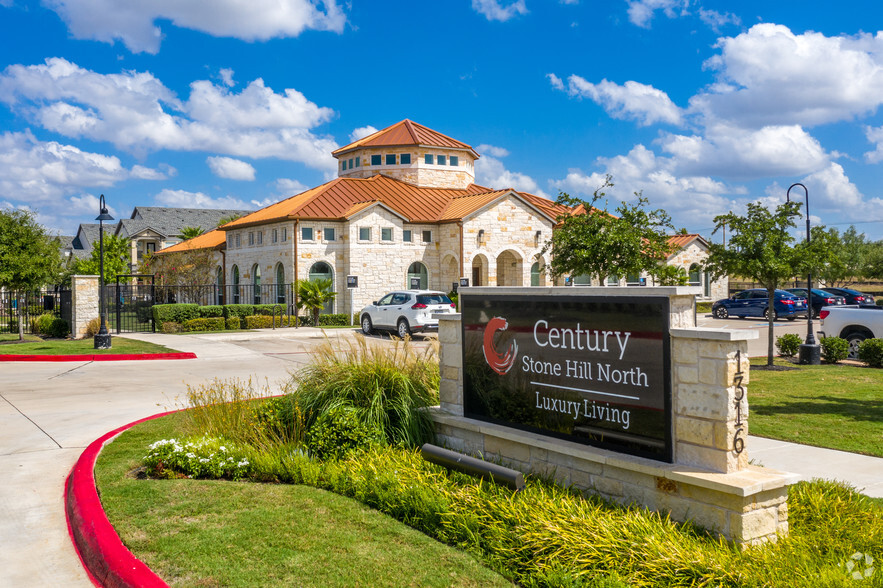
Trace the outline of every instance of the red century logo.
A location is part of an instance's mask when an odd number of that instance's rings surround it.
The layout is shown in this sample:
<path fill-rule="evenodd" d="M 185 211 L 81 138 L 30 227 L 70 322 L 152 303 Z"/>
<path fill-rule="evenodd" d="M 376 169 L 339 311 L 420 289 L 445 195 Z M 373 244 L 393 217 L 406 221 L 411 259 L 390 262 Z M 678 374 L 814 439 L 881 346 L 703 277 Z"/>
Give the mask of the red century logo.
<path fill-rule="evenodd" d="M 483 344 L 483 350 L 486 361 L 493 370 L 500 375 L 504 375 L 513 367 L 517 354 L 517 343 L 513 340 L 504 354 L 498 353 L 493 342 L 495 334 L 499 331 L 505 331 L 508 327 L 508 321 L 500 317 L 494 317 L 488 323 L 484 331 Z"/>

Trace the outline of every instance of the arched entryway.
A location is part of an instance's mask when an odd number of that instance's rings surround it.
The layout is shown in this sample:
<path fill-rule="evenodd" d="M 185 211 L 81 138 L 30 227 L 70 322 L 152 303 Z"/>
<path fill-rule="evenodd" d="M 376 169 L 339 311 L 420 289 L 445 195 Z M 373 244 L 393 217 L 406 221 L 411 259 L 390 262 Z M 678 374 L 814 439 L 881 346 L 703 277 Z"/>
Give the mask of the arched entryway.
<path fill-rule="evenodd" d="M 484 286 L 488 284 L 488 270 L 489 266 L 487 258 L 483 254 L 479 254 L 472 260 L 471 277 L 470 286 Z"/>
<path fill-rule="evenodd" d="M 522 257 L 516 252 L 512 250 L 506 250 L 497 257 L 497 286 L 523 286 L 523 264 Z"/>
<path fill-rule="evenodd" d="M 426 266 L 420 262 L 414 262 L 408 267 L 406 279 L 406 288 L 412 289 L 412 280 L 418 281 L 417 289 L 428 289 L 428 272 Z"/>
<path fill-rule="evenodd" d="M 530 285 L 534 287 L 547 285 L 547 280 L 545 263 L 544 259 L 541 257 L 531 265 Z"/>
<path fill-rule="evenodd" d="M 309 274 L 309 281 L 315 281 L 325 279 L 331 280 L 333 290 L 334 279 L 332 266 L 325 262 L 317 262 L 310 267 Z M 334 301 L 332 300 L 326 303 L 321 312 L 327 314 L 333 313 L 333 309 Z"/>
<path fill-rule="evenodd" d="M 252 268 L 253 284 L 253 304 L 262 304 L 261 289 L 261 270 L 259 265 L 255 264 Z"/>
<path fill-rule="evenodd" d="M 276 292 L 276 304 L 286 304 L 285 273 L 284 266 L 281 262 L 276 264 L 275 273 L 275 280 L 276 284 L 275 288 Z"/>
<path fill-rule="evenodd" d="M 232 286 L 232 303 L 237 304 L 241 303 L 240 290 L 240 274 L 239 269 L 237 265 L 233 265 L 231 269 Z"/>

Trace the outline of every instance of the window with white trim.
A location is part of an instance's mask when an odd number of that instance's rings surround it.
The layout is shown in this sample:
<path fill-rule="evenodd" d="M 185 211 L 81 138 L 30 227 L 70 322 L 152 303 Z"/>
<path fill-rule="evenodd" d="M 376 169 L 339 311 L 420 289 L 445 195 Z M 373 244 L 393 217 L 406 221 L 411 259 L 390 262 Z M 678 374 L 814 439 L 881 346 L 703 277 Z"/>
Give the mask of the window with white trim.
<path fill-rule="evenodd" d="M 371 227 L 359 227 L 359 241 L 371 241 Z"/>
<path fill-rule="evenodd" d="M 381 240 L 389 242 L 393 240 L 393 228 L 381 228 Z"/>
<path fill-rule="evenodd" d="M 386 154 L 385 159 L 386 166 L 387 165 L 395 165 L 396 163 L 396 155 L 394 154 Z"/>
<path fill-rule="evenodd" d="M 301 237 L 302 241 L 310 241 L 314 240 L 314 229 L 311 227 L 301 227 Z"/>
<path fill-rule="evenodd" d="M 404 165 L 408 165 L 411 164 L 411 154 L 409 153 L 402 153 L 404 154 L 400 154 L 400 164 Z"/>
<path fill-rule="evenodd" d="M 323 231 L 323 239 L 326 241 L 334 241 L 336 236 L 335 233 L 335 229 L 333 228 L 324 228 Z"/>
<path fill-rule="evenodd" d="M 430 243 L 432 240 L 432 231 L 430 230 L 423 230 L 422 233 L 422 242 L 425 243 Z"/>
<path fill-rule="evenodd" d="M 410 230 L 403 230 L 403 242 L 412 242 L 412 231 Z"/>

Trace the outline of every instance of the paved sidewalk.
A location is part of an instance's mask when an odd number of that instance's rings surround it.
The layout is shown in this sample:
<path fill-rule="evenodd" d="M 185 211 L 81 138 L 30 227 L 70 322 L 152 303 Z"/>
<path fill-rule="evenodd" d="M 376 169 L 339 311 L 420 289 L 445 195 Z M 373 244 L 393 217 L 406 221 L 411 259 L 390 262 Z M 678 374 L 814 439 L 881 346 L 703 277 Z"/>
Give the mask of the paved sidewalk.
<path fill-rule="evenodd" d="M 0 566 L 4 587 L 91 586 L 68 537 L 63 507 L 63 487 L 66 476 L 85 447 L 108 431 L 137 419 L 183 406 L 187 383 L 194 386 L 216 378 L 251 377 L 274 384 L 288 378 L 290 370 L 308 362 L 311 347 L 326 338 L 319 329 L 304 328 L 229 335 L 134 335 L 181 351 L 197 353 L 197 360 L 60 363 L 8 363 L 0 365 L 0 467 L 4 473 L 4 482 L 0 487 Z M 748 444 L 749 458 L 768 467 L 798 473 L 805 478 L 824 477 L 845 480 L 872 496 L 883 497 L 883 459 L 868 457 L 751 437 Z M 352 337 L 354 329 L 325 330 L 330 338 Z"/>

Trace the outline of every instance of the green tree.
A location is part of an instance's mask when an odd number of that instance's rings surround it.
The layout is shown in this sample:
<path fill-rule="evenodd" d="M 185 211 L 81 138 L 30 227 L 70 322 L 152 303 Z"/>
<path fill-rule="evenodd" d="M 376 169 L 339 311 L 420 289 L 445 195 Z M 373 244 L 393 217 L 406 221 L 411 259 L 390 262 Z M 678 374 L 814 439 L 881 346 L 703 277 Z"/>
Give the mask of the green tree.
<path fill-rule="evenodd" d="M 331 279 L 318 279 L 316 280 L 298 280 L 297 285 L 297 295 L 298 299 L 297 304 L 297 309 L 305 308 L 309 310 L 313 325 L 318 327 L 318 319 L 320 312 L 325 305 L 336 297 L 337 293 L 332 291 L 333 283 Z"/>
<path fill-rule="evenodd" d="M 676 280 L 675 276 L 665 268 L 665 260 L 674 250 L 667 237 L 675 231 L 668 213 L 661 209 L 647 211 L 648 200 L 638 193 L 636 204 L 622 203 L 616 208 L 616 216 L 607 212 L 605 200 L 603 210 L 598 206 L 605 196 L 604 190 L 614 185 L 608 175 L 602 186 L 595 191 L 590 201 L 584 201 L 561 192 L 555 203 L 569 207 L 571 211 L 556 218 L 559 224 L 541 251 L 540 255 L 551 253 L 551 275 L 588 275 L 602 281 L 609 275 L 635 275 L 646 272 L 655 278 Z"/>
<path fill-rule="evenodd" d="M 13 293 L 23 293 L 33 290 L 58 279 L 61 266 L 60 244 L 57 239 L 49 235 L 44 227 L 35 221 L 33 213 L 19 210 L 0 210 L 0 286 Z M 17 303 L 19 338 L 23 340 L 23 304 Z"/>
<path fill-rule="evenodd" d="M 715 217 L 715 232 L 726 226 L 730 230 L 731 236 L 727 245 L 713 243 L 709 244 L 709 255 L 706 261 L 706 268 L 715 279 L 728 275 L 745 277 L 761 284 L 768 291 L 768 309 L 774 309 L 774 297 L 776 288 L 782 283 L 796 275 L 801 267 L 800 255 L 807 253 L 793 246 L 794 238 L 787 230 L 795 226 L 794 217 L 798 215 L 801 204 L 796 202 L 788 202 L 780 205 L 772 212 L 758 203 L 748 203 L 746 215 L 741 216 L 732 212 Z M 769 325 L 767 366 L 773 363 L 775 313 L 771 310 L 767 315 Z"/>
<path fill-rule="evenodd" d="M 104 269 L 105 281 L 109 283 L 115 280 L 116 275 L 129 273 L 129 261 L 131 253 L 130 240 L 117 235 L 105 235 L 103 240 L 104 258 Z M 99 275 L 101 258 L 99 244 L 94 242 L 91 257 L 78 260 L 73 264 L 71 274 L 88 275 Z"/>
<path fill-rule="evenodd" d="M 832 287 L 845 286 L 860 278 L 874 278 L 873 260 L 875 244 L 867 240 L 863 233 L 858 233 L 854 226 L 841 233 L 837 229 L 833 228 L 818 232 L 815 226 L 812 230 L 812 242 L 817 240 L 827 242 L 834 252 L 825 267 L 820 268 L 818 275 L 827 285 Z"/>
<path fill-rule="evenodd" d="M 187 226 L 181 229 L 180 235 L 184 240 L 188 240 L 199 236 L 205 232 L 200 226 L 194 227 Z"/>
<path fill-rule="evenodd" d="M 238 219 L 243 216 L 240 214 L 233 214 L 228 216 L 222 217 L 218 222 L 218 227 L 223 226 L 223 225 Z"/>

